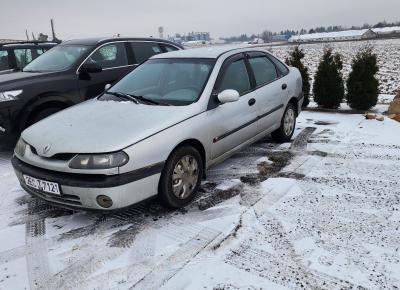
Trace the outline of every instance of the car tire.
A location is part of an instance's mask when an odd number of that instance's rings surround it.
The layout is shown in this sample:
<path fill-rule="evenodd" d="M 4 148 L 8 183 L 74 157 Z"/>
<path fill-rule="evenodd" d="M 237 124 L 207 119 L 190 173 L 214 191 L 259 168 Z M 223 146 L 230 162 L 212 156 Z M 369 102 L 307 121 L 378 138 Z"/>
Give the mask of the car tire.
<path fill-rule="evenodd" d="M 200 154 L 194 147 L 188 146 L 182 146 L 175 149 L 167 160 L 162 173 L 159 185 L 159 196 L 161 203 L 165 206 L 172 208 L 180 208 L 190 203 L 196 195 L 200 186 L 202 175 L 203 177 L 203 162 Z"/>
<path fill-rule="evenodd" d="M 281 122 L 280 127 L 275 131 L 271 134 L 274 140 L 280 143 L 289 142 L 293 136 L 296 124 L 296 111 L 295 106 L 291 103 L 289 103 L 286 108 L 283 116 Z"/>
<path fill-rule="evenodd" d="M 58 107 L 50 107 L 45 109 L 44 109 L 37 112 L 28 120 L 27 126 L 33 125 L 34 124 L 44 119 L 49 116 L 58 112 L 62 110 L 62 108 Z"/>

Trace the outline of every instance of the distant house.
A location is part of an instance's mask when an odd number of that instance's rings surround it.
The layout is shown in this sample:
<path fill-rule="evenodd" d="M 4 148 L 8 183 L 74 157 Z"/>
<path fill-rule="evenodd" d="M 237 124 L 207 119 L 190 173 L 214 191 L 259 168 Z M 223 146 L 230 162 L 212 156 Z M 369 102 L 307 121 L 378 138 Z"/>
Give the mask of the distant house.
<path fill-rule="evenodd" d="M 334 32 L 318 33 L 307 34 L 299 35 L 295 35 L 290 38 L 288 42 L 305 42 L 336 41 L 353 40 L 370 39 L 377 38 L 377 33 L 370 29 L 366 29 L 362 30 L 350 30 Z"/>
<path fill-rule="evenodd" d="M 396 27 L 391 27 L 375 28 L 371 29 L 379 36 L 377 37 L 392 37 L 390 36 L 396 37 L 400 37 L 400 26 L 394 26 Z"/>
<path fill-rule="evenodd" d="M 289 41 L 287 40 L 291 37 L 288 35 L 283 34 L 281 35 L 276 35 L 272 36 L 272 41 L 274 42 L 285 41 Z"/>

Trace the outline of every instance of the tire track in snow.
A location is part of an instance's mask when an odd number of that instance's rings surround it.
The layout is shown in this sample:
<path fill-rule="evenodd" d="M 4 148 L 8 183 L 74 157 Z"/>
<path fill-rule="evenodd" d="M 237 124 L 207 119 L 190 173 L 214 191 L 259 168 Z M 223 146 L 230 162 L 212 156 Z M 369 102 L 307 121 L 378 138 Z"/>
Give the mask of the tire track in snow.
<path fill-rule="evenodd" d="M 51 276 L 47 245 L 45 237 L 46 232 L 45 221 L 45 217 L 40 219 L 26 222 L 26 232 L 25 241 L 26 245 L 25 252 L 27 264 L 27 270 L 29 279 L 30 289 L 47 289 L 47 281 Z M 35 214 L 35 209 L 41 201 L 34 199 L 28 203 L 28 212 L 33 215 Z"/>
<path fill-rule="evenodd" d="M 193 238 L 182 246 L 175 252 L 165 260 L 163 261 L 150 272 L 129 289 L 158 289 L 166 283 L 173 277 L 195 257 L 214 240 L 220 235 L 220 232 L 209 228 L 205 228 Z"/>

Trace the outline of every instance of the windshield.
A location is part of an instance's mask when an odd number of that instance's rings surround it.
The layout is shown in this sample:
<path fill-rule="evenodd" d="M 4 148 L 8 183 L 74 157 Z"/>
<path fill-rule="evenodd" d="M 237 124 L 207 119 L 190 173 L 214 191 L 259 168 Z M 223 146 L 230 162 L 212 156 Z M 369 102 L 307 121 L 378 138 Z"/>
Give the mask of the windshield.
<path fill-rule="evenodd" d="M 90 47 L 85 46 L 73 45 L 59 45 L 49 50 L 45 53 L 39 57 L 34 60 L 23 69 L 23 71 L 28 72 L 47 72 L 58 71 L 67 69 L 73 65 Z"/>
<path fill-rule="evenodd" d="M 214 59 L 153 59 L 146 62 L 138 67 L 122 79 L 109 90 L 109 92 L 116 93 L 123 93 L 137 96 L 141 96 L 148 99 L 174 105 L 186 105 L 197 101 L 201 94 L 211 72 L 214 63 Z M 99 99 L 110 99 L 109 95 L 106 94 Z"/>

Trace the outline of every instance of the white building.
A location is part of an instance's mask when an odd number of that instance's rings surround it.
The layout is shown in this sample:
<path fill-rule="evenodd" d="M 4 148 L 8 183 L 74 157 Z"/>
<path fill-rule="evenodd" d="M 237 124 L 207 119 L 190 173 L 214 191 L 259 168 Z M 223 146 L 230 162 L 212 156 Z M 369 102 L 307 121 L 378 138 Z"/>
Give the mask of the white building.
<path fill-rule="evenodd" d="M 316 33 L 299 35 L 295 35 L 290 38 L 288 42 L 311 42 L 316 41 L 314 42 L 325 41 L 337 41 L 352 40 L 371 39 L 377 37 L 377 33 L 370 29 L 366 29 L 362 30 L 350 30 L 334 32 Z"/>

